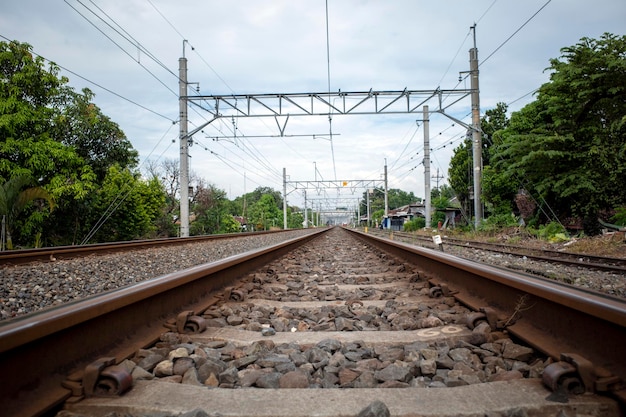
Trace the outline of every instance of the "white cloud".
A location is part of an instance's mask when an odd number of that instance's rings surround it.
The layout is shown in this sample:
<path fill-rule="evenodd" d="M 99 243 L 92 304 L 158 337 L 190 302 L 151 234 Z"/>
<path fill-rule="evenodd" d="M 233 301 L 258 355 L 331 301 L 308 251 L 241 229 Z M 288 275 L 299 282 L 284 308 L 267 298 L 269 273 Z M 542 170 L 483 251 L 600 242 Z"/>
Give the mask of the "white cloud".
<path fill-rule="evenodd" d="M 160 157 L 178 160 L 178 127 L 169 122 L 178 118 L 178 62 L 184 42 L 178 31 L 190 42 L 185 48 L 191 82 L 199 82 L 201 94 L 324 92 L 328 90 L 325 9 L 325 2 L 302 0 L 220 2 L 216 1 L 116 0 L 82 2 L 106 19 L 94 3 L 111 17 L 123 37 L 96 19 L 75 0 L 64 2 L 25 0 L 4 4 L 0 20 L 0 35 L 32 44 L 35 52 L 167 118 L 160 117 L 67 73 L 75 88 L 90 87 L 97 95 L 96 102 L 126 133 L 143 159 Z M 505 43 L 546 1 L 443 1 L 401 0 L 387 1 L 329 0 L 331 89 L 346 91 L 467 88 L 458 82 L 459 72 L 469 70 L 469 53 L 473 40 L 469 27 L 477 23 L 476 36 L 480 64 L 481 108 L 483 112 L 499 102 L 511 103 L 549 80 L 544 70 L 562 47 L 571 46 L 584 36 L 596 38 L 606 31 L 623 36 L 626 6 L 622 0 L 598 0 L 592 7 L 583 0 L 554 0 Z M 200 176 L 226 190 L 231 198 L 244 193 L 244 171 L 247 192 L 262 184 L 282 191 L 282 168 L 286 168 L 290 180 L 313 181 L 315 165 L 325 180 L 337 179 L 380 179 L 386 158 L 389 168 L 390 186 L 423 195 L 423 130 L 415 127 L 422 114 L 332 117 L 333 141 L 313 136 L 248 138 L 240 137 L 278 135 L 278 128 L 273 118 L 237 120 L 238 137 L 212 141 L 211 136 L 232 136 L 233 120 L 215 121 L 196 136 L 191 152 L 191 169 Z M 430 120 L 432 176 L 438 167 L 444 176 L 453 150 L 466 130 L 442 115 L 432 114 Z M 285 130 L 286 135 L 329 134 L 328 117 L 290 117 Z M 450 110 L 454 116 L 469 124 L 470 102 L 469 97 Z M 190 110 L 190 130 L 206 121 L 208 117 L 194 108 Z M 133 38 L 165 65 L 165 69 L 123 38 Z M 122 51 L 67 4 L 74 6 L 117 42 Z M 510 110 L 517 110 L 532 100 L 531 95 L 513 103 Z M 289 196 L 290 203 L 301 204 L 301 194 L 293 191 Z M 438 106 L 435 101 L 428 103 L 432 111 Z M 156 11 L 152 4 L 166 17 L 167 21 Z"/>

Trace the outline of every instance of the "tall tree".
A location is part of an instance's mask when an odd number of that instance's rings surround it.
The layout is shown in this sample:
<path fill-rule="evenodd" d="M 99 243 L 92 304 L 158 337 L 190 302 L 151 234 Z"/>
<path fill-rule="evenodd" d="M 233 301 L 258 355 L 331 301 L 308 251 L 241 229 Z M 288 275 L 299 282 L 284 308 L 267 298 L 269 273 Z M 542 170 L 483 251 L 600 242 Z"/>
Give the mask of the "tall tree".
<path fill-rule="evenodd" d="M 473 204 L 471 201 L 473 198 L 473 163 L 472 144 L 470 131 L 462 144 L 455 148 L 453 156 L 451 159 L 448 171 L 449 183 L 461 206 L 468 214 Z M 482 140 L 483 144 L 482 155 L 482 163 L 485 168 L 490 165 L 491 154 L 490 149 L 493 144 L 493 138 L 496 133 L 508 126 L 509 121 L 506 115 L 508 108 L 506 104 L 501 102 L 496 104 L 495 108 L 486 110 L 485 115 L 481 118 Z"/>
<path fill-rule="evenodd" d="M 259 200 L 250 206 L 248 217 L 248 222 L 256 225 L 257 230 L 268 230 L 272 227 L 278 227 L 282 228 L 283 224 L 283 215 L 279 209 L 276 202 L 274 194 L 263 194 Z"/>
<path fill-rule="evenodd" d="M 53 121 L 60 110 L 69 100 L 71 89 L 66 86 L 68 79 L 58 76 L 59 68 L 52 63 L 46 69 L 43 58 L 33 56 L 30 45 L 16 42 L 0 42 L 0 180 L 6 180 L 16 175 L 24 175 L 37 181 L 36 185 L 48 191 L 56 201 L 59 208 L 82 201 L 94 187 L 95 176 L 92 169 L 74 149 L 59 142 L 51 134 Z M 43 219 L 39 212 L 22 212 L 19 220 L 24 226 L 40 222 L 33 230 L 41 229 Z M 27 235 L 27 227 L 17 235 L 25 243 L 34 238 Z M 31 220 L 21 218 L 28 215 Z M 50 229 L 45 227 L 46 233 Z"/>
<path fill-rule="evenodd" d="M 551 81 L 541 86 L 537 100 L 511 116 L 511 125 L 496 140 L 497 147 L 494 151 L 495 165 L 505 178 L 521 178 L 525 183 L 524 187 L 552 209 L 561 220 L 573 216 L 584 218 L 586 233 L 593 234 L 598 231 L 598 216 L 626 203 L 626 189 L 615 184 L 626 184 L 626 37 L 604 34 L 599 40 L 583 38 L 578 44 L 561 49 L 562 58 L 550 60 Z"/>
<path fill-rule="evenodd" d="M 136 167 L 138 160 L 138 154 L 119 126 L 103 113 L 93 102 L 95 95 L 86 87 L 81 94 L 72 91 L 68 95 L 68 101 L 55 117 L 52 133 L 56 140 L 74 149 L 91 167 L 97 177 L 97 181 L 101 182 L 106 175 L 110 166 L 117 165 L 123 169 Z"/>
<path fill-rule="evenodd" d="M 115 165 L 109 168 L 101 187 L 88 197 L 88 205 L 94 209 L 89 211 L 85 226 L 81 229 L 83 239 L 87 238 L 89 242 L 123 241 L 144 238 L 154 237 L 155 227 L 154 221 L 159 215 L 165 199 L 165 194 L 159 181 L 154 178 L 148 181 L 144 180 L 137 174 Z"/>

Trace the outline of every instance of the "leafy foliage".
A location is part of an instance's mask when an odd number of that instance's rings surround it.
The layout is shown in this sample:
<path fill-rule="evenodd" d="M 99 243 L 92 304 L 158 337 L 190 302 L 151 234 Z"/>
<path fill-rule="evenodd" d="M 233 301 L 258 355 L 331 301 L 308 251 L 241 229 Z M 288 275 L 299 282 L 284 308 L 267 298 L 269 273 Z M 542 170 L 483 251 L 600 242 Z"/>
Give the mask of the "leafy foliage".
<path fill-rule="evenodd" d="M 54 210 L 54 201 L 51 195 L 47 191 L 40 187 L 28 187 L 32 183 L 32 179 L 26 175 L 22 174 L 14 177 L 0 185 L 0 219 L 4 219 L 6 230 L 6 241 L 8 249 L 13 249 L 12 233 L 19 214 L 25 210 L 36 200 L 45 200 L 48 204 L 50 210 Z M 5 236 L 2 236 L 4 242 Z"/>
<path fill-rule="evenodd" d="M 248 219 L 249 223 L 254 224 L 257 230 L 268 230 L 272 227 L 283 227 L 283 214 L 279 208 L 275 199 L 275 196 L 271 193 L 261 195 L 260 199 L 251 205 L 249 210 Z"/>
<path fill-rule="evenodd" d="M 425 220 L 425 218 L 421 217 L 416 217 L 411 220 L 407 222 L 405 222 L 403 226 L 403 230 L 408 232 L 415 231 L 423 229 L 426 225 Z"/>
<path fill-rule="evenodd" d="M 491 161 L 494 169 L 493 182 L 501 184 L 515 184 L 538 198 L 541 207 L 549 207 L 559 218 L 576 217 L 582 218 L 586 233 L 595 234 L 599 229 L 597 219 L 601 212 L 608 212 L 626 202 L 626 189 L 616 184 L 626 184 L 626 38 L 605 33 L 599 40 L 584 38 L 576 45 L 561 49 L 562 58 L 550 60 L 550 82 L 541 86 L 536 100 L 511 116 L 509 128 L 495 134 Z M 505 202 L 511 196 L 495 188 L 493 193 Z"/>

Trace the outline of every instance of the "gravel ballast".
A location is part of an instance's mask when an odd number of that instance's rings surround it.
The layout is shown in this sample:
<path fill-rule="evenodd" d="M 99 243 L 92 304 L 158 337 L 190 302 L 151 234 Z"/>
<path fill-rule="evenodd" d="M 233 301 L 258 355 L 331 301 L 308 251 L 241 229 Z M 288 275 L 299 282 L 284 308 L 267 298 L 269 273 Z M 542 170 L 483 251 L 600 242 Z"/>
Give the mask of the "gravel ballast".
<path fill-rule="evenodd" d="M 200 264 L 212 262 L 234 255 L 273 244 L 312 232 L 314 230 L 294 230 L 289 232 L 265 234 L 243 238 L 222 239 L 208 242 L 140 250 L 119 254 L 97 255 L 71 260 L 58 260 L 53 262 L 0 267 L 1 282 L 0 295 L 0 320 L 5 320 L 43 309 L 129 285 Z M 617 273 L 584 269 L 578 267 L 557 265 L 475 249 L 446 246 L 445 252 L 478 262 L 512 269 L 545 277 L 626 299 L 626 276 Z"/>
<path fill-rule="evenodd" d="M 58 305 L 143 281 L 194 266 L 215 261 L 252 250 L 273 245 L 289 239 L 311 233 L 314 229 L 300 230 L 254 235 L 243 238 L 239 237 L 211 240 L 205 242 L 138 250 L 123 253 L 96 255 L 80 258 L 43 263 L 8 266 L 0 266 L 0 321 L 30 313 L 44 308 Z"/>

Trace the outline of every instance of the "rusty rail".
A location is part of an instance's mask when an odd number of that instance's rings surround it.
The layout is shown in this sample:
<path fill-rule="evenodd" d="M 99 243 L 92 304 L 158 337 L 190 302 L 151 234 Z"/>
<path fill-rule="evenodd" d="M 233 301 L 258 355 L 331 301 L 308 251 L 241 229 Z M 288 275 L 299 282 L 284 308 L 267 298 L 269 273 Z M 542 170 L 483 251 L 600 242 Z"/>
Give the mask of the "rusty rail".
<path fill-rule="evenodd" d="M 626 258 L 617 258 L 591 255 L 545 249 L 537 249 L 529 248 L 513 245 L 492 243 L 457 239 L 446 237 L 441 239 L 445 245 L 452 245 L 465 248 L 474 249 L 481 249 L 493 252 L 508 254 L 521 257 L 524 256 L 531 259 L 542 261 L 582 267 L 588 269 L 594 269 L 624 273 L 626 272 Z M 436 247 L 431 238 L 405 232 L 397 232 L 396 230 L 393 234 L 394 238 L 398 237 L 414 241 L 420 241 L 423 246 Z M 369 232 L 378 236 L 389 235 L 389 233 L 382 233 L 379 231 Z"/>
<path fill-rule="evenodd" d="M 585 290 L 550 280 L 480 264 L 440 252 L 426 249 L 355 231 L 351 232 L 358 237 L 376 245 L 382 249 L 419 266 L 434 286 L 445 286 L 459 301 L 477 311 L 487 308 L 494 312 L 497 318 L 508 332 L 558 361 L 563 353 L 575 353 L 584 357 L 596 366 L 607 369 L 622 380 L 626 380 L 626 361 L 623 356 L 626 343 L 626 304 L 624 300 L 593 291 Z M 624 391 L 617 394 L 623 403 L 626 398 Z"/>
<path fill-rule="evenodd" d="M 11 384 L 6 384 L 0 395 L 4 414 L 18 416 L 40 415 L 70 397 L 70 391 L 60 385 L 69 374 L 103 356 L 111 357 L 118 362 L 130 356 L 138 349 L 155 343 L 172 319 L 187 311 L 197 315 L 214 303 L 212 292 L 231 283 L 248 272 L 323 234 L 328 228 L 276 245 L 164 276 L 129 287 L 9 321 L 0 326 L 0 365 Z M 626 343 L 626 303 L 618 299 L 552 282 L 475 263 L 446 254 L 352 231 L 357 238 L 418 266 L 423 274 L 434 286 L 453 292 L 458 300 L 478 311 L 488 311 L 505 330 L 559 361 L 566 352 L 568 358 L 586 358 L 577 362 L 606 368 L 616 377 L 624 379 L 626 375 L 626 363 L 623 359 L 623 347 Z"/>
<path fill-rule="evenodd" d="M 192 311 L 199 313 L 212 304 L 211 292 L 227 285 L 250 270 L 267 263 L 273 259 L 318 236 L 328 229 L 300 237 L 294 238 L 273 246 L 230 257 L 216 262 L 198 266 L 143 282 L 136 285 L 60 306 L 5 322 L 0 326 L 0 362 L 5 382 L 0 393 L 0 401 L 3 405 L 0 415 L 23 416 L 41 415 L 70 397 L 70 391 L 60 386 L 68 374 L 85 366 L 103 355 L 115 357 L 119 361 L 129 356 L 138 349 L 153 344 L 166 329 L 162 325 L 182 311 Z"/>
<path fill-rule="evenodd" d="M 152 247 L 180 245 L 184 244 L 214 240 L 240 238 L 264 234 L 283 233 L 283 230 L 267 231 L 211 235 L 196 236 L 181 238 L 165 238 L 103 243 L 83 245 L 76 245 L 14 250 L 4 251 L 0 251 L 0 265 L 7 264 L 21 264 L 31 262 L 36 262 L 49 261 L 54 258 L 59 260 L 87 256 L 93 254 L 100 254 L 120 252 L 136 249 L 143 249 Z"/>

